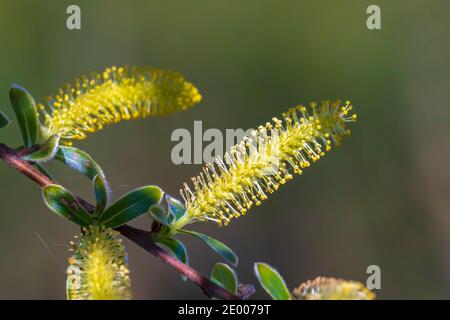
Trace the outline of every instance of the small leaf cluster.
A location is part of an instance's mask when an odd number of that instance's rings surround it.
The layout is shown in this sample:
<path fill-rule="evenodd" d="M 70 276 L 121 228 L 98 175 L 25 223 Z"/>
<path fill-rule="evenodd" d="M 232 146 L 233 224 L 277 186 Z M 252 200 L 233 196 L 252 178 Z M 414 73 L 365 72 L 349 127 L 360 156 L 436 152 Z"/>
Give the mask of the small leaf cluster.
<path fill-rule="evenodd" d="M 226 261 L 236 268 L 238 264 L 238 257 L 227 245 L 205 234 L 196 231 L 178 228 L 179 222 L 186 218 L 186 209 L 180 201 L 167 194 L 166 193 L 165 198 L 166 207 L 161 203 L 150 207 L 149 214 L 153 221 L 153 227 L 152 240 L 183 263 L 188 264 L 188 254 L 185 245 L 179 240 L 174 237 L 178 234 L 186 234 L 194 237 L 202 241 L 207 245 Z"/>

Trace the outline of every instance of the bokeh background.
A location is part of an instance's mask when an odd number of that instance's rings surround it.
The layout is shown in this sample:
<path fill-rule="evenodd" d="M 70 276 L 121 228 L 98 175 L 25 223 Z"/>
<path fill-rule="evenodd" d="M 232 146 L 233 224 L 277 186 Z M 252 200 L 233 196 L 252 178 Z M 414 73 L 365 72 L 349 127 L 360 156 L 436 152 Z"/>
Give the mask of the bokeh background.
<path fill-rule="evenodd" d="M 232 222 L 227 228 L 218 228 L 213 224 L 196 225 L 196 229 L 210 234 L 230 245 L 240 256 L 239 274 L 241 281 L 257 284 L 256 298 L 267 298 L 253 275 L 253 262 L 262 260 L 277 267 L 292 288 L 306 280 L 321 275 L 347 278 L 365 282 L 367 265 L 378 264 L 382 272 L 382 289 L 377 291 L 378 299 L 450 298 L 450 44 L 448 40 L 450 25 L 448 0 L 346 1 L 255 1 L 136 1 L 0 0 L 0 107 L 13 119 L 8 103 L 8 90 L 11 83 L 23 85 L 40 101 L 77 76 L 113 65 L 148 65 L 180 71 L 199 88 L 204 97 L 202 103 L 186 112 L 164 117 L 129 122 L 109 127 L 76 145 L 92 154 L 105 170 L 116 198 L 133 188 L 148 184 L 156 184 L 175 196 L 181 184 L 199 171 L 200 165 L 173 165 L 169 155 L 175 143 L 170 141 L 171 132 L 178 127 L 193 131 L 193 120 L 203 120 L 203 128 L 251 128 L 299 103 L 332 98 L 351 99 L 359 116 L 351 138 L 278 192 L 248 215 Z M 5 165 L 0 163 L 0 299 L 64 299 L 68 243 L 79 230 L 45 209 L 37 186 Z M 195 285 L 181 281 L 177 273 L 126 240 L 135 295 L 139 299 L 194 299 L 205 297 Z M 207 275 L 219 259 L 209 248 L 195 239 L 184 238 L 189 249 L 191 264 Z M 89 181 L 53 162 L 48 167 L 61 182 L 82 196 L 92 199 Z M 74 2 L 82 9 L 82 31 L 66 30 L 66 7 Z M 377 3 L 382 9 L 382 30 L 372 32 L 366 28 L 366 7 Z M 12 146 L 20 146 L 19 130 L 15 124 L 0 132 L 0 140 Z M 132 225 L 149 228 L 149 221 L 142 217 Z"/>

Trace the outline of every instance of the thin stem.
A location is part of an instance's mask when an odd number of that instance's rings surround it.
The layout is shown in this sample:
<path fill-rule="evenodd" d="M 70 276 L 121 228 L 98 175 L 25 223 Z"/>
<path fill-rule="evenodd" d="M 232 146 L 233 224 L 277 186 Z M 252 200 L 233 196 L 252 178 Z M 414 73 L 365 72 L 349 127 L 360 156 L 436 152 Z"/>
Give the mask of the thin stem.
<path fill-rule="evenodd" d="M 212 282 L 196 270 L 173 257 L 155 244 L 151 239 L 151 233 L 146 231 L 135 228 L 127 225 L 124 225 L 116 229 L 124 236 L 148 252 L 174 268 L 180 273 L 185 276 L 199 286 L 205 294 L 211 297 L 216 297 L 229 300 L 236 300 L 240 298 Z M 0 159 L 4 160 L 9 165 L 35 182 L 42 187 L 57 183 L 43 174 L 26 161 L 22 160 L 19 153 L 5 145 L 0 143 Z M 77 199 L 87 210 L 92 211 L 94 206 L 81 198 L 77 197 Z"/>
<path fill-rule="evenodd" d="M 11 149 L 4 144 L 0 144 L 0 158 L 12 167 L 26 176 L 41 186 L 45 186 L 50 184 L 54 184 L 54 182 L 34 168 L 26 161 L 22 160 L 15 150 Z"/>

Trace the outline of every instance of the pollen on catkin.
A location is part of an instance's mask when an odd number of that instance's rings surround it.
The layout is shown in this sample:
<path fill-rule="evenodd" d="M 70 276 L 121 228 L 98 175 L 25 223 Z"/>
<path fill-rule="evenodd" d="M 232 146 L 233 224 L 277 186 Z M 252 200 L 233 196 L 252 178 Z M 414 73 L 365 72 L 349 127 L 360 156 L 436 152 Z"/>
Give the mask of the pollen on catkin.
<path fill-rule="evenodd" d="M 130 299 L 131 295 L 129 271 L 127 267 L 127 259 L 124 247 L 118 237 L 118 232 L 111 229 L 99 226 L 91 226 L 85 228 L 77 241 L 71 243 L 73 254 L 69 259 L 69 265 L 67 269 L 67 298 L 70 300 L 119 300 Z"/>
<path fill-rule="evenodd" d="M 228 224 L 232 218 L 236 218 L 246 213 L 254 204 L 258 205 L 282 185 L 293 178 L 293 174 L 302 174 L 302 170 L 308 167 L 326 154 L 331 148 L 332 144 L 339 145 L 343 137 L 351 134 L 347 127 L 347 123 L 356 121 L 356 114 L 350 114 L 352 106 L 348 100 L 343 106 L 340 101 L 324 101 L 319 105 L 313 102 L 307 107 L 300 105 L 283 113 L 283 120 L 276 118 L 253 131 L 251 137 L 246 137 L 225 154 L 223 159 L 218 157 L 213 164 L 207 164 L 199 176 L 192 178 L 193 189 L 186 182 L 180 192 L 185 202 L 188 223 L 195 220 L 204 221 L 209 220 L 217 222 L 220 226 Z"/>
<path fill-rule="evenodd" d="M 189 108 L 201 101 L 201 96 L 196 87 L 191 83 L 186 81 L 182 75 L 176 72 L 162 70 L 149 67 L 111 67 L 102 72 L 95 72 L 75 80 L 73 84 L 67 84 L 54 96 L 46 97 L 46 104 L 39 104 L 38 108 L 43 115 L 43 119 L 49 135 L 58 134 L 64 139 L 83 139 L 90 133 L 100 130 L 106 125 L 124 120 L 163 115 Z M 66 145 L 71 143 L 66 140 Z"/>
<path fill-rule="evenodd" d="M 302 284 L 292 292 L 294 297 L 299 300 L 371 300 L 375 299 L 375 294 L 359 282 L 332 278 L 319 277 L 311 281 L 310 280 Z"/>

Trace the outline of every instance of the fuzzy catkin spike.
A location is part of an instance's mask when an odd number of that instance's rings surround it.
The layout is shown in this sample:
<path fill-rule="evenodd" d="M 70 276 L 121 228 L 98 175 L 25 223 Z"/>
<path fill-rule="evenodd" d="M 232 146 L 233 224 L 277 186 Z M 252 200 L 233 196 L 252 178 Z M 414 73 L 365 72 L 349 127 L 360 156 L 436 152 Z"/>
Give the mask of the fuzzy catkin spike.
<path fill-rule="evenodd" d="M 131 298 L 131 293 L 129 271 L 127 267 L 127 259 L 124 247 L 118 237 L 118 232 L 104 227 L 94 226 L 90 226 L 87 228 L 83 229 L 83 233 L 77 243 L 71 242 L 73 254 L 69 259 L 69 265 L 67 269 L 67 298 L 70 300 L 123 300 Z"/>
<path fill-rule="evenodd" d="M 47 130 L 47 134 L 59 134 L 62 139 L 85 139 L 87 134 L 101 130 L 104 126 L 124 120 L 154 116 L 165 115 L 177 111 L 181 111 L 189 108 L 201 101 L 201 96 L 196 87 L 191 83 L 186 81 L 179 73 L 146 67 L 142 68 L 132 67 L 113 67 L 99 73 L 95 72 L 86 77 L 77 78 L 73 84 L 69 84 L 60 89 L 57 95 L 48 97 L 45 106 L 39 103 L 38 108 L 42 113 Z"/>
<path fill-rule="evenodd" d="M 350 115 L 352 107 L 348 100 L 343 106 L 340 101 L 323 101 L 321 105 L 311 102 L 309 108 L 302 105 L 289 109 L 283 116 L 284 121 L 274 118 L 269 122 L 253 131 L 251 138 L 245 137 L 239 144 L 232 147 L 231 151 L 225 154 L 224 159 L 218 157 L 214 164 L 207 164 L 199 176 L 192 178 L 193 190 L 185 183 L 180 192 L 185 202 L 187 217 L 183 223 L 189 223 L 195 220 L 204 221 L 209 220 L 217 222 L 220 226 L 228 224 L 231 218 L 236 218 L 246 213 L 254 204 L 259 205 L 268 195 L 293 178 L 292 173 L 301 174 L 303 169 L 309 167 L 312 162 L 316 162 L 330 149 L 332 144 L 339 145 L 343 137 L 351 133 L 346 127 L 347 122 L 356 121 L 356 114 Z"/>
<path fill-rule="evenodd" d="M 302 284 L 292 292 L 294 297 L 299 300 L 371 300 L 375 299 L 375 294 L 359 282 L 340 279 L 321 277 L 319 277 L 311 281 L 310 280 Z"/>

